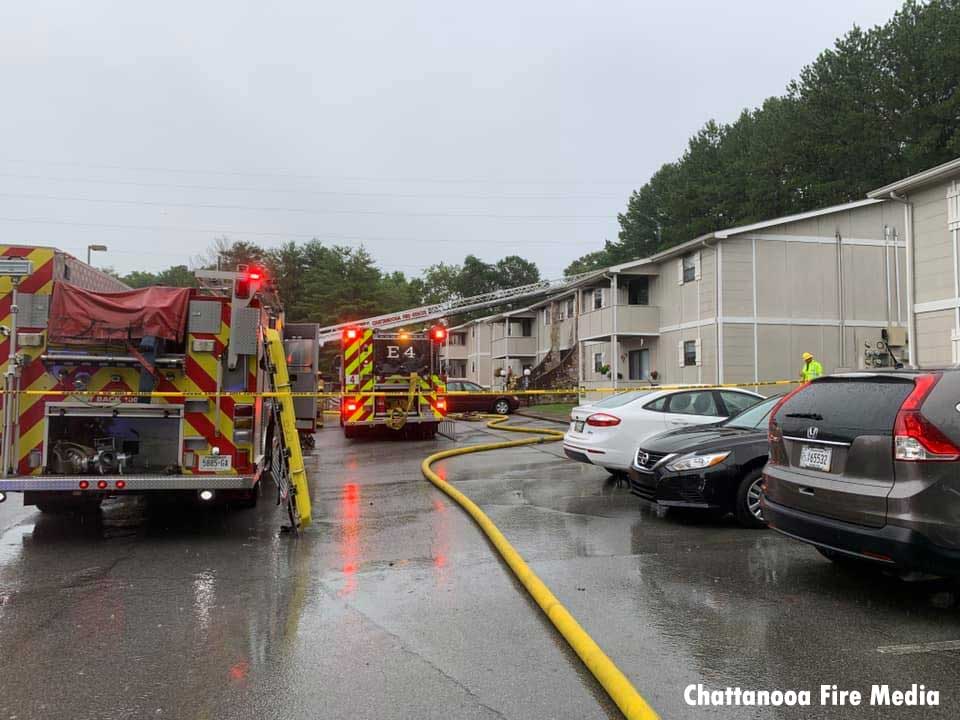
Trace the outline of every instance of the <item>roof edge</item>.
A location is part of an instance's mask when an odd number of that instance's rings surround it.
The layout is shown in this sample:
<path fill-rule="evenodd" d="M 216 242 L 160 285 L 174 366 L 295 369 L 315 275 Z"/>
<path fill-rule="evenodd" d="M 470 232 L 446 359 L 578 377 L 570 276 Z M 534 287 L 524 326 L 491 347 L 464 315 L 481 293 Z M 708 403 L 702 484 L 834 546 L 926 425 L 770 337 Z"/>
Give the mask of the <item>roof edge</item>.
<path fill-rule="evenodd" d="M 907 189 L 936 180 L 945 175 L 960 171 L 960 157 L 886 185 L 866 193 L 869 198 L 887 198 L 892 193 Z"/>

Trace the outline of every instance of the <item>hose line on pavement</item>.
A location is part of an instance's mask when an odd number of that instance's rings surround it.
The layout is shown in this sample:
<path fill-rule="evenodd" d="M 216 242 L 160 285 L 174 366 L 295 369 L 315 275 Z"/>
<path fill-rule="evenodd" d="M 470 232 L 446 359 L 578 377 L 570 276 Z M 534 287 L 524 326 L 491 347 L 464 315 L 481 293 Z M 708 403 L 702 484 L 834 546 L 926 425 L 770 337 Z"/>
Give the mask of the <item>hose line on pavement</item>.
<path fill-rule="evenodd" d="M 510 568 L 542 610 L 623 713 L 630 720 L 657 720 L 659 716 L 636 690 L 628 679 L 553 594 L 546 584 L 537 576 L 489 517 L 468 497 L 433 471 L 430 466 L 441 460 L 466 454 L 562 440 L 563 433 L 555 430 L 502 425 L 508 416 L 482 416 L 491 419 L 486 427 L 507 431 L 532 434 L 537 437 L 460 447 L 435 453 L 422 460 L 421 469 L 424 476 L 466 510 L 489 539 Z"/>

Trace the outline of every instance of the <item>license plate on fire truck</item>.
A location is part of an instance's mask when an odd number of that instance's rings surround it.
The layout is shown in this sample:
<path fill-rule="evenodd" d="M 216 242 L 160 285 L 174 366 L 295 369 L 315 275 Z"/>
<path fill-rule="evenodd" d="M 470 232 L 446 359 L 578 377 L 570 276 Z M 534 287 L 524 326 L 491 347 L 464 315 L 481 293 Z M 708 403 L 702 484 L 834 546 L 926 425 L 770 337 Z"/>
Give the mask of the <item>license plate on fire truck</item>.
<path fill-rule="evenodd" d="M 228 455 L 214 455 L 199 455 L 198 470 L 203 471 L 211 471 L 215 472 L 222 471 L 228 471 L 232 469 L 232 456 Z"/>

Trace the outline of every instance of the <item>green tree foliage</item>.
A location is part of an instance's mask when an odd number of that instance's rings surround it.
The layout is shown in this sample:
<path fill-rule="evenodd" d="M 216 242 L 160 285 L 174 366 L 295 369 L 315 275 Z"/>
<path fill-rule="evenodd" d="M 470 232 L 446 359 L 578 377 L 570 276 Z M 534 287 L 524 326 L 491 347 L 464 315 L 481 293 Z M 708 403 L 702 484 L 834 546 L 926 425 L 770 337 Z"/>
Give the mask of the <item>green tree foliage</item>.
<path fill-rule="evenodd" d="M 268 278 L 283 302 L 288 322 L 315 322 L 326 325 L 339 323 L 457 297 L 465 297 L 496 289 L 536 282 L 540 276 L 536 265 L 518 256 L 509 256 L 489 265 L 473 255 L 466 256 L 463 265 L 437 264 L 427 269 L 422 278 L 410 278 L 398 271 L 387 273 L 378 268 L 374 259 L 364 247 L 328 246 L 316 239 L 299 245 L 291 241 L 269 250 L 248 242 L 233 242 L 225 238 L 218 238 L 196 264 L 207 269 L 216 268 L 219 257 L 221 269 L 232 270 L 239 264 L 260 265 L 266 269 Z M 158 273 L 136 271 L 122 277 L 110 269 L 105 269 L 132 287 L 138 288 L 156 285 L 186 287 L 195 286 L 194 273 L 185 265 L 176 265 Z"/>
<path fill-rule="evenodd" d="M 862 198 L 868 190 L 960 156 L 960 0 L 908 0 L 887 24 L 867 30 L 855 27 L 801 71 L 782 96 L 767 99 L 759 109 L 745 110 L 733 124 L 708 123 L 691 139 L 679 160 L 662 166 L 644 186 L 632 193 L 619 220 L 619 239 L 575 261 L 565 270 L 569 274 L 643 257 L 711 231 Z"/>
<path fill-rule="evenodd" d="M 195 285 L 195 278 L 193 272 L 185 265 L 176 265 L 157 273 L 135 271 L 124 276 L 118 276 L 114 273 L 121 281 L 133 288 L 140 288 L 157 285 L 177 287 L 191 287 Z"/>
<path fill-rule="evenodd" d="M 540 272 L 535 264 L 516 255 L 508 256 L 494 263 L 486 263 L 472 254 L 465 257 L 463 265 L 454 265 L 441 263 L 428 267 L 423 276 L 424 296 L 426 302 L 435 302 L 446 298 L 474 296 L 500 289 L 515 287 L 540 281 Z"/>

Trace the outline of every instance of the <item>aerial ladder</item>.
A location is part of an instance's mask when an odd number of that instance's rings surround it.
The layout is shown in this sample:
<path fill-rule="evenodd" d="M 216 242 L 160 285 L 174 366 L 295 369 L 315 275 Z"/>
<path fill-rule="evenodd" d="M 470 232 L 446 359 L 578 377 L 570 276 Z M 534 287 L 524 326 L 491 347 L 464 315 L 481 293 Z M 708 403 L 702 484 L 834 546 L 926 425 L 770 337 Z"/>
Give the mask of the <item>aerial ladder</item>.
<path fill-rule="evenodd" d="M 455 298 L 432 304 L 324 327 L 318 328 L 318 339 L 321 344 L 334 340 L 340 341 L 344 329 L 352 328 L 394 329 L 403 327 L 412 323 L 424 323 L 453 315 L 502 305 L 514 301 L 528 299 L 563 290 L 591 277 L 602 275 L 605 270 L 597 270 L 552 280 L 544 280 L 512 288 L 498 290 L 474 296 Z"/>

